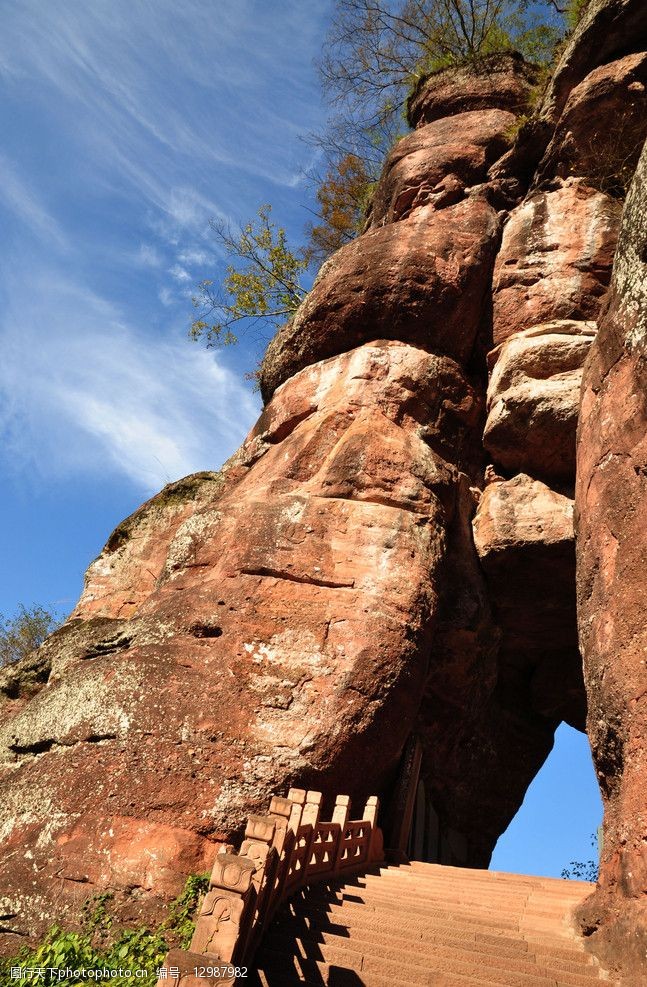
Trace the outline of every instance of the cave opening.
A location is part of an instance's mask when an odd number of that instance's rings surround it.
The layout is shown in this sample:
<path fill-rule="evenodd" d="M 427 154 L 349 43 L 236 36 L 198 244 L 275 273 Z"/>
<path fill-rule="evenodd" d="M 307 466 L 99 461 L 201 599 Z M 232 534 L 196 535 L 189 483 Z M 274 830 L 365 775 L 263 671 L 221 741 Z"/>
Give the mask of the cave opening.
<path fill-rule="evenodd" d="M 522 804 L 510 824 L 497 842 L 489 869 L 551 877 L 561 877 L 564 870 L 572 870 L 572 861 L 587 864 L 598 859 L 597 833 L 602 820 L 602 804 L 587 735 L 562 722 L 555 735 L 555 744 L 544 764 L 529 786 Z"/>

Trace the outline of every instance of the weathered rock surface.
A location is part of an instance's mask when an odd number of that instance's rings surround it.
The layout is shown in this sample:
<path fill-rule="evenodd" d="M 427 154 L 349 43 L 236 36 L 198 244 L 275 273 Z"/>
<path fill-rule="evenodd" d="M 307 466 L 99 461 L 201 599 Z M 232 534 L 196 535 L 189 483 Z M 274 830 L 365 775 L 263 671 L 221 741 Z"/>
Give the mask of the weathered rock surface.
<path fill-rule="evenodd" d="M 647 7 L 642 0 L 590 0 L 586 7 L 561 56 L 542 104 L 541 116 L 554 125 L 561 114 L 572 90 L 594 69 L 628 54 L 644 50 L 647 36 Z"/>
<path fill-rule="evenodd" d="M 398 141 L 385 162 L 383 174 L 373 199 L 370 214 L 370 225 L 374 227 L 401 220 L 421 206 L 432 203 L 437 209 L 455 203 L 464 197 L 466 187 L 485 181 L 489 166 L 509 147 L 509 134 L 516 117 L 508 111 L 493 109 L 463 113 L 425 125 Z"/>
<path fill-rule="evenodd" d="M 370 345 L 305 370 L 281 389 L 232 465 L 238 479 L 222 488 L 208 479 L 209 497 L 179 525 L 169 543 L 167 527 L 161 531 L 165 556 L 160 576 L 132 619 L 74 618 L 58 633 L 48 683 L 0 727 L 2 785 L 0 885 L 15 934 L 37 932 L 100 888 L 143 889 L 159 896 L 177 889 L 187 871 L 202 869 L 217 840 L 227 837 L 275 791 L 318 777 L 326 791 L 344 790 L 359 796 L 382 790 L 393 773 L 422 696 L 438 600 L 447 529 L 457 511 L 458 453 L 480 420 L 481 401 L 454 362 L 395 342 Z M 121 545 L 125 586 L 134 576 L 138 551 L 124 549 L 145 530 L 145 511 L 138 524 L 127 525 Z"/>
<path fill-rule="evenodd" d="M 561 146 L 578 161 L 581 155 L 590 162 L 594 172 L 589 177 L 592 185 L 617 194 L 616 182 L 609 183 L 609 171 L 594 154 L 588 154 L 592 133 L 596 131 L 613 158 L 618 150 L 617 139 L 621 137 L 620 145 L 632 151 L 626 127 L 618 127 L 618 119 L 609 118 L 609 109 L 615 98 L 609 91 L 604 99 L 607 108 L 597 106 L 587 122 L 585 112 L 579 113 L 572 105 L 578 128 L 573 140 L 568 140 L 569 130 L 561 128 L 560 119 L 572 92 L 590 75 L 592 84 L 597 85 L 608 74 L 604 69 L 599 77 L 592 75 L 598 68 L 620 60 L 627 55 L 644 52 L 647 47 L 647 8 L 642 0 L 589 0 L 576 27 L 570 35 L 537 110 L 520 128 L 513 146 L 490 170 L 490 178 L 497 182 L 513 176 L 528 186 L 554 178 L 555 169 L 562 173 L 559 160 Z M 536 172 L 551 142 L 550 158 Z M 583 160 L 581 165 L 574 168 L 574 174 L 586 175 Z M 586 98 L 587 87 L 583 86 L 574 102 Z M 631 101 L 642 102 L 642 96 L 632 89 Z M 626 105 L 620 115 L 626 116 Z M 561 136 L 555 136 L 556 126 Z"/>
<path fill-rule="evenodd" d="M 170 484 L 121 523 L 110 536 L 101 554 L 87 570 L 83 593 L 71 616 L 86 619 L 92 615 L 122 619 L 133 615 L 154 589 L 163 569 L 169 545 L 179 526 L 208 502 L 212 501 L 225 480 L 219 473 L 205 472 L 192 475 Z"/>
<path fill-rule="evenodd" d="M 589 183 L 604 192 L 624 196 L 638 161 L 647 132 L 647 54 L 640 51 L 594 69 L 570 94 L 537 174 L 536 182 L 555 177 L 584 176 Z"/>
<path fill-rule="evenodd" d="M 589 187 L 584 180 L 570 179 L 554 191 L 534 193 L 512 212 L 504 229 L 501 248 L 497 257 L 494 278 L 494 344 L 499 345 L 514 333 L 556 319 L 595 320 L 609 283 L 622 206 L 614 199 Z"/>
<path fill-rule="evenodd" d="M 531 705 L 535 712 L 558 722 L 562 719 L 579 729 L 584 729 L 585 707 L 581 665 L 577 641 L 574 585 L 575 561 L 572 500 L 523 473 L 508 481 L 493 482 L 485 488 L 473 524 L 475 545 L 485 573 L 496 620 L 502 632 L 499 687 L 513 704 L 516 696 L 523 695 L 526 682 Z"/>
<path fill-rule="evenodd" d="M 487 402 L 488 414 L 484 432 L 484 446 L 496 463 L 511 472 L 522 472 L 554 481 L 573 484 L 575 475 L 575 442 L 583 364 L 596 331 L 596 323 L 561 320 L 534 327 L 513 335 L 489 355 L 492 369 L 489 381 Z"/>
<path fill-rule="evenodd" d="M 516 52 L 485 58 L 476 69 L 470 66 L 442 70 L 421 78 L 407 103 L 407 118 L 411 127 L 419 127 L 445 117 L 449 117 L 469 111 L 496 108 L 518 114 L 526 111 L 531 90 L 538 80 L 538 67 L 529 64 Z"/>
<path fill-rule="evenodd" d="M 588 730 L 604 803 L 604 833 L 599 887 L 579 913 L 593 949 L 623 970 L 623 984 L 643 984 L 647 951 L 647 628 L 647 569 L 647 148 L 643 155 L 627 201 L 614 270 L 611 298 L 585 370 L 578 444 L 577 521 L 579 629 L 589 703 Z"/>
<path fill-rule="evenodd" d="M 461 362 L 468 360 L 482 316 L 499 236 L 499 220 L 494 210 L 481 197 L 474 197 L 438 212 L 430 205 L 419 208 L 405 220 L 367 233 L 342 248 L 324 264 L 311 291 L 291 323 L 281 329 L 269 345 L 262 366 L 260 379 L 263 396 L 268 399 L 280 384 L 311 363 L 344 352 L 373 339 L 396 339 L 447 355 Z"/>

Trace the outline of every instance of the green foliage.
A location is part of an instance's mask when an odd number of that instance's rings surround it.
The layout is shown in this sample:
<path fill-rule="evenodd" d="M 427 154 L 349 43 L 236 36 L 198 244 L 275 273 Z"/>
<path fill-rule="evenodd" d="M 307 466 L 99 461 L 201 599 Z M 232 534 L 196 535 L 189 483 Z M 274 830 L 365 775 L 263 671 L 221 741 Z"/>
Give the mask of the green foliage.
<path fill-rule="evenodd" d="M 592 882 L 596 882 L 598 878 L 599 868 L 599 864 L 598 860 L 591 859 L 586 861 L 571 861 L 568 867 L 561 870 L 561 877 L 565 879 L 579 880 Z M 592 834 L 590 843 L 597 855 L 599 838 L 597 834 Z"/>
<path fill-rule="evenodd" d="M 0 667 L 20 660 L 30 654 L 38 648 L 49 634 L 59 625 L 60 621 L 55 613 L 39 606 L 33 606 L 30 610 L 21 605 L 14 617 L 6 617 L 0 613 Z"/>
<path fill-rule="evenodd" d="M 57 926 L 51 928 L 43 943 L 34 950 L 24 949 L 10 959 L 0 961 L 0 987 L 53 987 L 57 985 L 76 985 L 105 982 L 118 987 L 130 987 L 134 984 L 155 985 L 157 978 L 156 971 L 163 964 L 166 953 L 173 944 L 187 949 L 195 927 L 191 916 L 196 912 L 200 896 L 208 889 L 209 876 L 205 875 L 190 875 L 182 892 L 170 905 L 167 917 L 157 929 L 151 930 L 145 927 L 123 930 L 111 941 L 112 916 L 110 906 L 113 897 L 109 892 L 98 895 L 86 902 L 83 912 L 82 930 L 77 932 L 66 931 Z M 11 976 L 12 969 L 47 971 L 41 976 L 28 975 L 20 977 Z M 121 971 L 120 975 L 88 978 L 87 971 Z M 147 975 L 134 978 L 134 970 L 145 970 Z M 70 974 L 59 980 L 59 972 L 69 970 Z"/>
<path fill-rule="evenodd" d="M 212 279 L 203 280 L 198 286 L 193 305 L 198 314 L 190 325 L 189 334 L 194 339 L 204 338 L 208 346 L 235 343 L 237 339 L 232 327 L 242 322 L 252 325 L 264 320 L 277 327 L 294 313 L 306 295 L 303 278 L 311 263 L 311 255 L 303 250 L 292 250 L 288 244 L 285 230 L 270 221 L 271 205 L 262 205 L 258 211 L 258 220 L 249 222 L 235 232 L 229 225 L 213 221 L 210 226 L 227 255 L 235 259 L 236 263 L 229 264 L 221 286 L 215 285 Z"/>
<path fill-rule="evenodd" d="M 201 897 L 209 889 L 209 873 L 200 875 L 190 875 L 180 896 L 171 903 L 167 920 L 162 928 L 173 932 L 181 948 L 188 948 L 194 929 L 193 917 Z"/>
<path fill-rule="evenodd" d="M 566 24 L 569 30 L 573 30 L 577 25 L 582 17 L 586 9 L 589 4 L 590 0 L 570 0 L 565 11 L 565 18 Z"/>

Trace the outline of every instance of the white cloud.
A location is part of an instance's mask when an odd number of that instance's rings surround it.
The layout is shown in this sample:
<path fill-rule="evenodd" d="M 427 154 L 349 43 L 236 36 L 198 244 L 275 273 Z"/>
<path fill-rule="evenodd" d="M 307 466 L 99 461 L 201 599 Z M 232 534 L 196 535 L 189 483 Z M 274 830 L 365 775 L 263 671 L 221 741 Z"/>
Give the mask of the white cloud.
<path fill-rule="evenodd" d="M 0 327 L 3 360 L 0 369 L 0 422 L 6 466 L 36 468 L 44 478 L 92 473 L 125 475 L 143 491 L 152 492 L 168 481 L 200 469 L 216 469 L 239 444 L 258 412 L 258 401 L 232 372 L 220 365 L 216 356 L 182 339 L 155 341 L 122 322 L 111 304 L 56 275 L 31 286 L 30 300 L 9 307 Z"/>
<path fill-rule="evenodd" d="M 55 242 L 61 248 L 66 247 L 66 239 L 56 220 L 50 214 L 40 200 L 39 196 L 18 175 L 14 166 L 4 155 L 0 154 L 0 204 L 4 203 L 19 219 L 37 234 Z"/>
<path fill-rule="evenodd" d="M 182 264 L 189 266 L 203 266 L 215 263 L 215 258 L 213 254 L 204 250 L 194 249 L 186 249 L 178 254 L 178 261 Z"/>
<path fill-rule="evenodd" d="M 139 248 L 135 256 L 135 262 L 142 267 L 153 268 L 160 268 L 163 263 L 163 259 L 159 251 L 153 245 L 142 243 Z"/>
<path fill-rule="evenodd" d="M 320 112 L 311 70 L 312 55 L 321 40 L 330 0 L 288 0 L 268 5 L 255 0 L 219 0 L 215 6 L 208 0 L 156 0 L 156 4 L 134 4 L 129 0 L 71 0 L 64 4 L 24 0 L 3 12 L 3 28 L 0 38 L 0 72 L 10 92 L 26 84 L 48 102 L 54 101 L 65 129 L 71 129 L 100 172 L 118 173 L 139 192 L 182 224 L 201 222 L 203 214 L 220 214 L 205 190 L 216 187 L 231 201 L 231 183 L 244 175 L 289 187 L 296 181 L 290 161 L 299 136 L 316 125 Z M 196 175 L 188 194 L 182 176 L 188 169 Z M 226 171 L 226 187 L 214 177 Z"/>
<path fill-rule="evenodd" d="M 182 283 L 192 280 L 191 276 L 187 270 L 180 265 L 176 264 L 168 271 L 174 279 L 179 282 Z"/>

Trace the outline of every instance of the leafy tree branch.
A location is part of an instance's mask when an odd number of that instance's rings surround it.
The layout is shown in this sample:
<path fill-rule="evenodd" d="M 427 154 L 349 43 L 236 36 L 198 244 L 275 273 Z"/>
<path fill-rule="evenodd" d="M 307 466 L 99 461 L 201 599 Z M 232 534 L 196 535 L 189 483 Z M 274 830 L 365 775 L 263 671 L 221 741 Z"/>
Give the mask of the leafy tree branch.
<path fill-rule="evenodd" d="M 258 211 L 258 217 L 236 230 L 226 223 L 211 221 L 211 229 L 227 255 L 237 261 L 227 265 L 225 276 L 220 286 L 211 279 L 200 281 L 192 304 L 197 313 L 190 326 L 190 336 L 194 339 L 202 339 L 210 346 L 237 342 L 237 336 L 233 328 L 244 322 L 252 326 L 262 321 L 270 323 L 276 327 L 292 316 L 306 295 L 303 278 L 311 263 L 311 253 L 302 249 L 292 250 L 288 244 L 285 229 L 271 222 L 271 205 L 262 205 Z"/>

